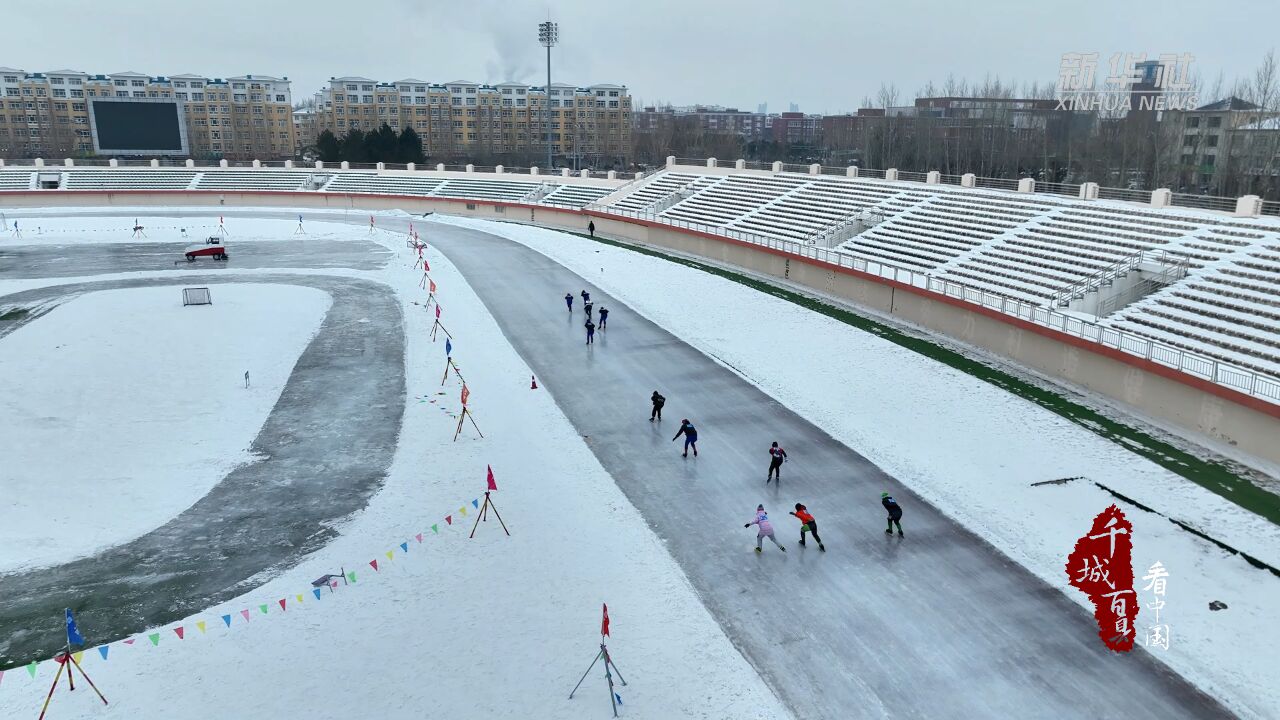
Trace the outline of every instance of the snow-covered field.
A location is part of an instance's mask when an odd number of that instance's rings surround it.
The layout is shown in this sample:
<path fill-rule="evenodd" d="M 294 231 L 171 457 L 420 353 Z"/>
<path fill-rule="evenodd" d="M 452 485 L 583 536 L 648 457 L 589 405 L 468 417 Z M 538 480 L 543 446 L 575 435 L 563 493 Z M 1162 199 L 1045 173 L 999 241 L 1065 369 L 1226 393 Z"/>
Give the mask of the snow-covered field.
<path fill-rule="evenodd" d="M 381 271 L 320 270 L 385 282 L 401 295 L 406 319 L 408 395 L 400 443 L 384 487 L 365 510 L 350 517 L 332 543 L 237 600 L 176 623 L 109 644 L 106 659 L 92 646 L 81 660 L 112 704 L 104 708 L 90 692 L 58 693 L 50 712 L 55 718 L 229 718 L 608 717 L 608 695 L 598 665 L 573 701 L 566 698 L 598 650 L 601 602 L 608 602 L 612 623 L 610 650 L 628 686 L 617 686 L 627 718 L 785 718 L 788 714 L 704 608 L 675 562 L 599 464 L 546 393 L 529 389 L 529 372 L 452 265 L 432 252 L 429 257 L 458 362 L 472 392 L 470 403 L 485 440 L 467 428 L 454 444 L 459 386 L 452 378 L 442 390 L 443 343 L 430 340 L 431 315 L 419 304 L 426 298 L 402 233 L 376 236 L 399 255 Z M 0 717 L 35 715 L 57 667 L 45 659 L 32 672 L 16 667 L 0 676 Z M 483 497 L 486 465 L 492 465 L 499 489 L 493 496 L 511 534 L 508 538 L 494 521 L 482 524 L 474 540 L 466 539 L 476 512 L 469 502 Z M 296 220 L 254 220 L 237 219 L 238 233 L 280 238 L 296 227 Z M 314 596 L 309 582 L 342 567 L 356 574 L 356 583 Z M 308 223 L 308 232 L 367 239 L 366 228 Z M 0 281 L 0 293 L 84 279 L 69 278 L 52 281 Z M 219 423 L 253 422 L 229 408 Z M 87 214 L 78 220 L 87 231 L 101 224 Z M 0 436 L 15 430 L 7 417 L 0 417 Z M 272 271 L 238 271 L 233 266 L 223 271 L 250 276 Z M 80 626 L 93 646 L 94 627 Z M 136 356 L 151 351 L 147 345 L 134 345 Z"/>
<path fill-rule="evenodd" d="M 22 567 L 59 564 L 132 539 L 160 525 L 199 499 L 237 464 L 249 461 L 248 448 L 280 394 L 297 358 L 318 329 L 331 301 L 325 292 L 300 286 L 233 284 L 214 287 L 212 305 L 183 307 L 181 285 L 93 292 L 72 299 L 0 340 L 0 499 L 0 573 Z M 243 372 L 250 372 L 251 388 L 244 388 Z"/>
<path fill-rule="evenodd" d="M 555 259 L 681 338 L 719 360 L 877 464 L 1083 606 L 1088 601 L 1068 585 L 1063 566 L 1074 543 L 1096 514 L 1117 500 L 1088 482 L 1030 487 L 1039 481 L 1084 475 L 1271 563 L 1280 565 L 1280 529 L 1192 483 L 1051 412 L 975 378 L 799 306 L 691 268 L 562 233 L 517 225 L 437 216 L 439 221 L 481 229 L 518 241 Z M 1275 661 L 1280 629 L 1272 620 L 1280 579 L 1180 529 L 1163 518 L 1118 502 L 1135 526 L 1134 565 L 1139 578 L 1157 560 L 1171 572 L 1162 620 L 1170 625 L 1171 649 L 1150 651 L 1174 669 L 1246 716 L 1280 717 L 1280 666 Z M 760 343 L 761 318 L 768 318 L 769 343 Z M 1207 605 L 1217 599 L 1230 609 L 1212 613 Z M 689 313 L 689 298 L 697 297 L 697 313 Z"/>

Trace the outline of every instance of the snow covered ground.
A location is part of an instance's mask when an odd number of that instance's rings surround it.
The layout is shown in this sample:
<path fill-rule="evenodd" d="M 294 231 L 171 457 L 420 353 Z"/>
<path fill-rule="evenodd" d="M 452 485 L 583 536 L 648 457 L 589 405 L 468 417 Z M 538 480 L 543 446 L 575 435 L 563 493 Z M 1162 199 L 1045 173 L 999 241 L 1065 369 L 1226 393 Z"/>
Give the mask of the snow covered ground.
<path fill-rule="evenodd" d="M 1096 514 L 1116 500 L 1087 481 L 1032 487 L 1032 482 L 1084 475 L 1275 565 L 1280 563 L 1280 529 L 1206 490 L 1057 415 L 980 380 L 788 302 L 684 266 L 558 232 L 510 224 L 434 216 L 442 222 L 477 228 L 516 240 L 551 257 L 728 366 L 868 458 L 1085 607 L 1085 597 L 1068 586 L 1063 568 L 1068 552 Z M 1134 564 L 1138 578 L 1157 560 L 1171 572 L 1162 620 L 1171 626 L 1171 648 L 1150 652 L 1245 716 L 1280 717 L 1280 672 L 1273 661 L 1280 630 L 1270 619 L 1280 580 L 1155 515 L 1118 502 L 1135 525 Z M 1207 606 L 1214 599 L 1227 603 L 1229 610 L 1212 613 Z M 762 318 L 768 318 L 768 342 L 761 342 Z M 690 298 L 696 298 L 697 313 L 689 313 Z"/>
<path fill-rule="evenodd" d="M 670 555 L 599 464 L 546 393 L 529 389 L 529 373 L 464 281 L 441 256 L 428 255 L 457 361 L 472 393 L 470 403 L 484 440 L 468 425 L 454 444 L 460 385 L 452 377 L 442 389 L 443 337 L 433 344 L 420 279 L 402 233 L 379 236 L 398 256 L 380 271 L 318 270 L 383 281 L 401 293 L 406 317 L 408 395 L 400 444 L 385 486 L 365 510 L 350 517 L 332 543 L 231 603 L 109 645 L 106 659 L 92 646 L 81 660 L 112 704 L 104 708 L 90 692 L 58 693 L 50 714 L 58 718 L 212 717 L 415 718 L 423 716 L 601 718 L 609 713 L 607 690 L 598 664 L 573 701 L 566 698 L 598 650 L 601 602 L 610 604 L 612 655 L 628 686 L 618 686 L 624 718 L 786 718 L 785 710 L 708 614 Z M 14 668 L 0 676 L 0 718 L 36 713 L 57 667 L 45 659 L 32 669 Z M 511 537 L 491 519 L 469 540 L 474 500 L 483 499 L 486 465 L 492 465 L 499 489 L 493 496 Z M 356 582 L 314 596 L 310 581 L 340 568 L 356 574 Z M 297 221 L 240 219 L 241 233 L 288 234 Z M 308 231 L 367 239 L 365 228 L 308 225 Z M 40 285 L 41 281 L 0 281 L 0 294 Z M 231 414 L 219 422 L 250 421 Z M 93 627 L 80 630 L 95 644 Z M 0 435 L 13 429 L 1 418 Z M 100 222 L 86 215 L 86 230 Z"/>
<path fill-rule="evenodd" d="M 325 292 L 297 286 L 234 284 L 214 287 L 212 305 L 183 307 L 181 285 L 93 292 L 74 298 L 0 340 L 0 458 L 0 572 L 26 567 L 59 564 L 135 538 L 167 521 L 200 498 L 236 465 L 250 460 L 247 449 L 278 398 L 300 353 L 317 331 L 331 301 Z M 243 372 L 250 372 L 251 388 L 244 388 Z"/>

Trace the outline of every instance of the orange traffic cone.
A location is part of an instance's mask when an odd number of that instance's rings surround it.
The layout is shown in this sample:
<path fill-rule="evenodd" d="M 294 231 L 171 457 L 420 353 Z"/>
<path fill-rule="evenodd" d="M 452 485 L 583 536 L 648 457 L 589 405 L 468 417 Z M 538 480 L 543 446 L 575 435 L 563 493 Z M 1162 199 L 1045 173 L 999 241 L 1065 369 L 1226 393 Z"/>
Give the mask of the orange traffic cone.
<path fill-rule="evenodd" d="M 533 376 L 531 376 L 531 389 L 538 389 L 538 386 L 536 382 L 536 378 Z"/>

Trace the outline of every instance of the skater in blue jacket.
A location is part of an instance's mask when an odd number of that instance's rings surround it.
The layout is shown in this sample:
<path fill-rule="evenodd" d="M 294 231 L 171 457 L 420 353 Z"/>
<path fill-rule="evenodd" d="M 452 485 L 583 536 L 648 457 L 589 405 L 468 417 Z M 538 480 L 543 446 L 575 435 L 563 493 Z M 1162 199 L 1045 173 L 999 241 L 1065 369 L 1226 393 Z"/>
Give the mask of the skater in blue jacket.
<path fill-rule="evenodd" d="M 697 431 L 693 424 L 686 418 L 682 420 L 681 427 L 672 439 L 674 441 L 682 435 L 685 436 L 683 457 L 687 457 L 690 447 L 692 447 L 695 457 L 699 456 L 696 445 L 697 437 Z"/>

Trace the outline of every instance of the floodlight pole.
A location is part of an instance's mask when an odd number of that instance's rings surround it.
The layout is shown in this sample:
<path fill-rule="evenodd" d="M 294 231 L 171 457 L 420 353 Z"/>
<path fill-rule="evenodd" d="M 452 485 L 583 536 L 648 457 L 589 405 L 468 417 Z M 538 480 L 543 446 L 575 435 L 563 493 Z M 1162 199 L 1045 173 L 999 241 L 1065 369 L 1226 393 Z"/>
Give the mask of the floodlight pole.
<path fill-rule="evenodd" d="M 558 24 L 548 20 L 539 24 L 539 41 L 546 47 L 547 55 L 547 80 L 545 88 L 543 116 L 546 148 L 547 152 L 547 170 L 549 174 L 552 170 L 553 154 L 551 137 L 550 114 L 551 79 L 551 48 L 558 42 Z"/>

